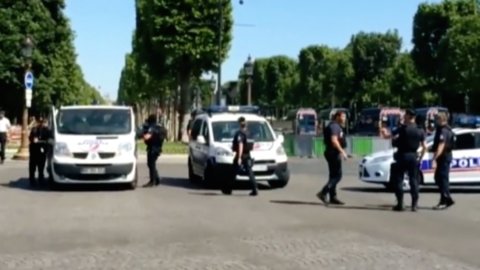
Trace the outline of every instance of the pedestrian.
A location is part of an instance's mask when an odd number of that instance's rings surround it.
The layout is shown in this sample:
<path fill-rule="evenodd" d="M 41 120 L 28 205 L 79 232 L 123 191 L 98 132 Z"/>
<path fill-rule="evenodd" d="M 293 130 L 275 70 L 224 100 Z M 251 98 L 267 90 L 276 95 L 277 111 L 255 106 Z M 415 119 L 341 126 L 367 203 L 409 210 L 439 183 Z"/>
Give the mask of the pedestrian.
<path fill-rule="evenodd" d="M 191 140 L 191 132 L 193 125 L 193 123 L 195 119 L 197 111 L 195 110 L 193 111 L 192 111 L 190 116 L 190 120 L 188 121 L 187 128 L 188 139 Z"/>
<path fill-rule="evenodd" d="M 343 130 L 346 120 L 346 113 L 338 110 L 334 115 L 332 120 L 324 130 L 324 143 L 326 148 L 324 154 L 324 156 L 328 164 L 329 174 L 328 182 L 317 195 L 318 198 L 327 205 L 328 204 L 342 205 L 345 203 L 338 199 L 337 195 L 336 188 L 342 177 L 342 159 L 346 160 L 349 156 L 345 150 L 346 146 L 346 139 Z M 327 201 L 327 195 L 329 195 L 329 201 Z"/>
<path fill-rule="evenodd" d="M 424 130 L 419 128 L 415 121 L 416 114 L 414 110 L 408 109 L 404 116 L 404 124 L 399 128 L 397 136 L 393 139 L 393 145 L 398 148 L 394 156 L 397 163 L 394 181 L 395 187 L 395 192 L 397 203 L 393 208 L 394 211 L 404 211 L 403 194 L 404 196 L 403 186 L 404 176 L 406 172 L 409 178 L 411 198 L 412 196 L 411 211 L 418 211 L 419 187 L 418 175 L 419 169 L 419 163 L 422 159 L 427 149 Z M 421 146 L 421 152 L 418 156 L 418 150 Z"/>
<path fill-rule="evenodd" d="M 383 116 L 380 123 L 380 137 L 383 139 L 389 139 L 392 137 L 392 133 L 389 128 L 388 125 L 388 118 L 387 116 Z"/>
<path fill-rule="evenodd" d="M 2 109 L 2 111 L 0 111 L 0 164 L 4 164 L 5 157 L 6 145 L 10 136 L 10 132 L 11 126 L 10 120 L 6 117 L 5 118 L 5 113 Z"/>
<path fill-rule="evenodd" d="M 148 118 L 146 122 L 148 126 L 144 132 L 143 137 L 144 141 L 147 146 L 147 164 L 149 171 L 149 182 L 143 186 L 146 187 L 152 187 L 158 185 L 160 182 L 160 178 L 156 166 L 156 162 L 162 151 L 163 143 L 166 137 L 166 132 L 165 128 L 157 124 L 157 118 L 155 114 L 151 114 Z"/>
<path fill-rule="evenodd" d="M 432 148 L 433 155 L 432 162 L 432 167 L 434 170 L 434 179 L 439 188 L 440 196 L 440 200 L 438 205 L 433 208 L 436 209 L 445 209 L 453 205 L 454 201 L 451 197 L 449 189 L 449 177 L 450 167 L 452 160 L 452 151 L 454 144 L 455 136 L 448 124 L 448 118 L 447 114 L 443 112 L 439 112 L 437 116 L 437 125 Z"/>
<path fill-rule="evenodd" d="M 31 130 L 29 136 L 29 181 L 32 186 L 36 184 L 35 178 L 35 174 L 38 169 L 38 178 L 39 182 L 44 182 L 44 172 L 48 149 L 47 145 L 50 137 L 50 133 L 46 124 L 46 123 L 42 117 L 38 117 L 36 120 L 36 124 Z"/>
<path fill-rule="evenodd" d="M 242 171 L 248 175 L 252 190 L 250 196 L 258 196 L 258 189 L 256 181 L 255 176 L 252 169 L 253 165 L 253 160 L 251 156 L 251 152 L 253 149 L 253 142 L 247 139 L 247 123 L 245 117 L 239 117 L 238 122 L 240 127 L 233 137 L 232 150 L 235 154 L 233 161 L 232 172 L 229 178 L 224 183 L 222 189 L 222 193 L 229 195 L 232 193 L 233 185 L 235 182 L 237 174 Z"/>

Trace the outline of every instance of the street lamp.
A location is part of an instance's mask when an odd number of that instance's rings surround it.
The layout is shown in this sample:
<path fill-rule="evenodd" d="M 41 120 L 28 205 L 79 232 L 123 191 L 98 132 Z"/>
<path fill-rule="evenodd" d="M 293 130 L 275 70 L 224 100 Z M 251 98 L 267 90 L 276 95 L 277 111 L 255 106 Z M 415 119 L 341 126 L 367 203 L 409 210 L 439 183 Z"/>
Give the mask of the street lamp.
<path fill-rule="evenodd" d="M 17 152 L 12 159 L 21 160 L 25 160 L 29 158 L 28 125 L 28 100 L 27 88 L 24 92 L 25 96 L 25 103 L 23 109 L 22 123 L 21 140 L 21 144 Z M 30 71 L 31 67 L 31 60 L 33 52 L 34 45 L 32 39 L 27 36 L 23 42 L 23 46 L 21 52 L 24 59 L 25 69 L 25 76 Z"/>
<path fill-rule="evenodd" d="M 465 112 L 468 114 L 470 110 L 469 109 L 469 98 L 468 93 L 466 93 L 464 98 Z"/>
<path fill-rule="evenodd" d="M 252 84 L 253 68 L 253 63 L 250 55 L 249 55 L 244 65 L 244 72 L 247 84 L 248 89 L 247 92 L 247 99 L 248 105 L 251 105 L 252 102 L 251 97 L 251 93 L 252 89 L 251 88 Z"/>
<path fill-rule="evenodd" d="M 212 76 L 210 80 L 210 85 L 212 92 L 211 101 L 212 105 L 216 103 L 214 101 L 215 99 L 215 89 L 217 85 L 217 81 L 216 81 L 214 76 L 212 74 Z"/>
<path fill-rule="evenodd" d="M 218 56 L 217 54 L 218 59 L 217 82 L 217 86 L 218 90 L 216 94 L 216 101 L 219 106 L 221 102 L 221 95 L 222 95 L 221 91 L 222 87 L 221 83 L 222 79 L 222 49 L 223 31 L 222 33 L 223 25 L 223 8 L 224 4 L 231 0 L 218 0 L 219 17 L 219 22 L 218 33 L 219 37 L 218 44 Z M 244 4 L 244 0 L 239 0 L 239 4 L 242 5 Z"/>

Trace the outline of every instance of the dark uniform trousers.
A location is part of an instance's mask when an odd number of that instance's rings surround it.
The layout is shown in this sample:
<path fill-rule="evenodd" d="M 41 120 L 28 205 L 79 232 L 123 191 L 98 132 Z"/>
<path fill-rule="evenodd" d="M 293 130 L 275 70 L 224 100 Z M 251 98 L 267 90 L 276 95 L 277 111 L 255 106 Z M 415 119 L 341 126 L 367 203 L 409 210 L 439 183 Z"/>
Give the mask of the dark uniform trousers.
<path fill-rule="evenodd" d="M 324 156 L 325 157 L 328 164 L 329 173 L 329 177 L 328 182 L 325 186 L 322 191 L 323 195 L 329 193 L 330 198 L 332 198 L 336 197 L 336 188 L 338 184 L 342 178 L 342 158 L 339 153 L 335 152 L 333 152 L 325 151 Z"/>
<path fill-rule="evenodd" d="M 30 153 L 29 162 L 29 177 L 30 181 L 34 181 L 35 179 L 35 173 L 38 168 L 38 172 L 39 178 L 40 180 L 44 180 L 44 172 L 47 155 L 47 147 L 42 143 L 31 143 L 29 146 L 29 155 Z"/>
<path fill-rule="evenodd" d="M 7 139 L 7 133 L 3 132 L 0 132 L 0 158 L 2 161 L 5 160 L 5 151 Z"/>
<path fill-rule="evenodd" d="M 418 201 L 419 197 L 419 183 L 418 178 L 419 164 L 417 160 L 417 152 L 408 152 L 406 153 L 399 153 L 397 161 L 398 165 L 396 175 L 397 180 L 396 181 L 395 193 L 398 203 L 399 204 L 403 204 L 403 197 L 404 193 L 403 188 L 404 176 L 406 172 L 409 178 L 410 190 L 411 195 L 412 199 L 412 205 L 416 205 Z"/>
<path fill-rule="evenodd" d="M 444 155 L 437 159 L 437 167 L 435 171 L 434 178 L 437 185 L 438 185 L 441 197 L 441 202 L 446 204 L 446 200 L 451 198 L 450 194 L 449 185 L 449 177 L 450 167 L 452 160 L 452 155 L 453 154 L 449 153 Z"/>
<path fill-rule="evenodd" d="M 157 185 L 160 181 L 160 179 L 156 165 L 156 163 L 159 157 L 161 152 L 160 147 L 148 147 L 147 152 L 147 165 L 149 170 L 149 174 L 150 182 L 153 183 L 157 183 Z"/>
<path fill-rule="evenodd" d="M 236 155 L 233 161 L 233 162 L 231 174 L 225 182 L 225 184 L 222 191 L 226 193 L 231 193 L 234 184 L 236 180 L 236 177 L 239 172 L 242 168 L 243 167 L 248 176 L 252 191 L 256 192 L 258 188 L 252 167 L 253 167 L 253 161 L 250 156 L 246 156 L 242 157 L 241 166 L 238 162 L 238 158 Z"/>

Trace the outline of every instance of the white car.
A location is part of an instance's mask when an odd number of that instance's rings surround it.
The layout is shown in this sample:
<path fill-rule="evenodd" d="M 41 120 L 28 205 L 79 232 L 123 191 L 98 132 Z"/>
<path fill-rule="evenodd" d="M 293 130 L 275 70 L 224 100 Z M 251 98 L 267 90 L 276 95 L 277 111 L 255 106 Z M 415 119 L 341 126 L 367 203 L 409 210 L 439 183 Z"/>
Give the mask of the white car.
<path fill-rule="evenodd" d="M 452 152 L 453 158 L 451 165 L 450 176 L 450 185 L 480 185 L 480 129 L 469 129 L 457 128 L 452 130 L 456 135 L 456 141 Z M 393 158 L 394 148 L 389 150 L 377 152 L 364 157 L 359 166 L 359 177 L 361 181 L 369 183 L 382 184 L 389 188 L 391 187 L 391 167 L 394 162 Z M 433 154 L 431 151 L 434 135 L 430 135 L 427 139 L 428 150 L 423 159 L 420 166 L 420 181 L 421 185 L 435 185 L 434 176 L 434 172 L 432 168 L 432 160 Z M 408 178 L 409 177 L 405 176 L 404 189 L 409 189 Z"/>
<path fill-rule="evenodd" d="M 277 135 L 273 130 L 270 124 L 265 118 L 258 114 L 258 108 L 253 106 L 217 106 L 209 109 L 205 112 L 198 114 L 192 124 L 191 137 L 189 144 L 188 171 L 190 180 L 195 182 L 200 181 L 207 183 L 218 183 L 227 178 L 232 167 L 234 155 L 232 151 L 232 143 L 234 134 L 239 128 L 238 120 L 241 116 L 245 117 L 249 134 L 254 141 L 254 148 L 251 154 L 254 161 L 253 171 L 257 181 L 267 181 L 272 188 L 283 188 L 289 183 L 290 173 L 287 163 L 288 159 L 283 146 L 283 135 Z M 248 180 L 247 174 L 238 174 L 235 179 L 241 181 Z"/>
<path fill-rule="evenodd" d="M 53 134 L 53 152 L 50 157 L 48 168 L 51 184 L 125 184 L 134 190 L 138 179 L 134 114 L 132 108 L 127 106 L 65 106 L 58 109 L 53 108 L 48 121 Z"/>

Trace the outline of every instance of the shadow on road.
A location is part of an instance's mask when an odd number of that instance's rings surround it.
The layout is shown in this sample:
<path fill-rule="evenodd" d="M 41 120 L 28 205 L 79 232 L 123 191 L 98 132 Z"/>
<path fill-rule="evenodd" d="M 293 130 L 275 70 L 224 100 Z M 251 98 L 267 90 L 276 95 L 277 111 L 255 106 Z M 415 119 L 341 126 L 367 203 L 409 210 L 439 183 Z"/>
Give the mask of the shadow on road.
<path fill-rule="evenodd" d="M 391 211 L 393 205 L 367 205 L 363 206 L 341 205 L 326 205 L 320 202 L 303 201 L 287 200 L 272 200 L 269 202 L 278 204 L 297 205 L 304 205 L 319 206 L 323 206 L 334 209 L 358 210 L 364 210 L 385 211 Z"/>
<path fill-rule="evenodd" d="M 393 191 L 389 191 L 384 188 L 361 187 L 360 187 L 343 187 L 342 190 L 347 191 L 354 192 L 375 193 L 392 193 L 393 195 Z M 477 188 L 457 187 L 451 187 L 450 190 L 451 193 L 464 194 L 475 194 L 480 193 L 480 188 L 476 187 Z M 438 188 L 434 187 L 421 187 L 420 192 L 423 193 L 439 193 Z M 409 191 L 405 191 L 406 194 Z"/>
<path fill-rule="evenodd" d="M 217 184 L 218 185 L 204 185 L 201 183 L 193 183 L 186 178 L 174 177 L 165 177 L 161 179 L 160 185 L 164 185 L 174 187 L 187 189 L 194 190 L 198 190 L 211 191 L 213 192 L 195 193 L 195 194 L 199 195 L 203 194 L 207 196 L 210 195 L 217 194 L 212 191 L 220 191 L 221 186 Z M 248 182 L 236 182 L 234 186 L 234 190 L 250 190 L 251 188 Z M 258 183 L 259 190 L 266 190 L 270 189 L 270 187 L 261 183 Z"/>
<path fill-rule="evenodd" d="M 93 192 L 116 191 L 126 191 L 128 186 L 115 184 L 83 184 L 67 185 L 55 186 L 55 188 L 51 188 L 47 182 L 39 183 L 33 186 L 30 185 L 28 178 L 18 178 L 20 179 L 10 181 L 9 183 L 4 183 L 0 184 L 2 187 L 18 189 L 37 192 L 54 192 L 58 191 L 73 192 Z"/>

